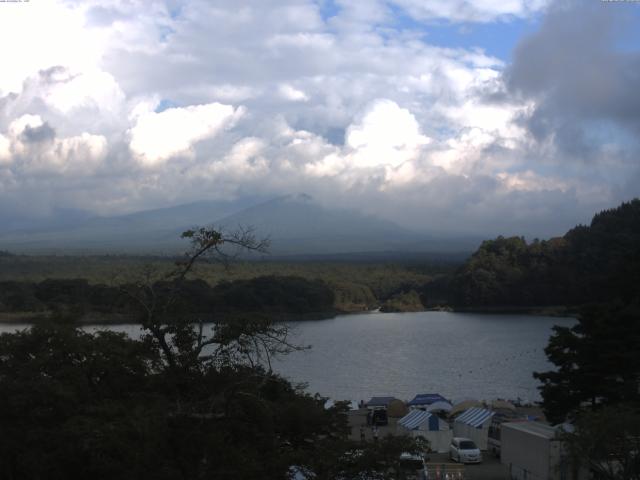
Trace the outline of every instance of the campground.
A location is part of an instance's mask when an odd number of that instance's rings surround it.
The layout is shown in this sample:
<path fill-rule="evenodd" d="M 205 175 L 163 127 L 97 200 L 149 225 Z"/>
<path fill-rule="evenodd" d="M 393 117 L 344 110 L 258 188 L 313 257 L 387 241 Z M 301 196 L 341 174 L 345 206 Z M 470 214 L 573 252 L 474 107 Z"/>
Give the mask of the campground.
<path fill-rule="evenodd" d="M 501 480 L 507 478 L 508 471 L 506 466 L 501 464 L 500 460 L 484 451 L 482 464 L 475 465 L 465 465 L 465 480 Z M 373 441 L 374 439 L 372 427 L 367 425 L 367 408 L 360 408 L 360 409 L 349 412 L 349 424 L 351 428 L 350 438 L 353 440 L 360 440 L 361 427 L 367 441 Z M 378 426 L 378 438 L 388 435 L 397 435 L 398 418 L 388 417 L 388 425 Z M 451 463 L 448 453 L 429 453 L 427 456 L 428 460 L 427 465 L 437 465 Z"/>

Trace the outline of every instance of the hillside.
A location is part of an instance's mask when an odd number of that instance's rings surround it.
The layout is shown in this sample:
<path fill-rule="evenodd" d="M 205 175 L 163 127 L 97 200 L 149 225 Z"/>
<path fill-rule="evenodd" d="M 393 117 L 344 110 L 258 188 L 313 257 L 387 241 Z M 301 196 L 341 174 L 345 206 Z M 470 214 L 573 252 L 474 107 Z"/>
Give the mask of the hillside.
<path fill-rule="evenodd" d="M 580 225 L 567 232 L 564 236 L 548 240 L 527 242 L 523 237 L 499 238 L 483 242 L 480 247 L 454 276 L 428 286 L 424 295 L 428 297 L 447 296 L 449 302 L 459 306 L 505 306 L 578 305 L 591 302 L 608 301 L 618 299 L 626 303 L 640 300 L 640 199 L 635 199 L 616 208 L 597 213 L 588 226 Z"/>

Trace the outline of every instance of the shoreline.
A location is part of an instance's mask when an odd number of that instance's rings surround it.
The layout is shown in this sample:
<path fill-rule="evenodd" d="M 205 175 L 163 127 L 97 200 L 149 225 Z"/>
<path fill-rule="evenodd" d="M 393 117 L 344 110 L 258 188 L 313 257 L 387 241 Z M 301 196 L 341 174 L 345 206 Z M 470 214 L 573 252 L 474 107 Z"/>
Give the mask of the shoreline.
<path fill-rule="evenodd" d="M 483 307 L 461 307 L 437 306 L 425 308 L 417 312 L 444 312 L 495 315 L 519 315 L 567 318 L 575 317 L 578 312 L 577 307 L 557 306 L 529 306 L 525 307 L 507 306 Z M 218 318 L 228 318 L 255 315 L 270 315 L 275 322 L 298 322 L 328 320 L 340 315 L 354 315 L 366 313 L 418 313 L 414 311 L 381 312 L 379 308 L 367 310 L 358 310 L 344 311 L 338 310 L 319 312 L 298 313 L 241 311 L 235 312 L 221 312 L 217 314 Z M 123 325 L 140 323 L 136 314 L 88 312 L 81 315 L 78 325 Z M 48 311 L 40 312 L 0 312 L 0 325 L 5 324 L 30 325 L 47 322 L 51 317 L 53 312 Z M 206 323 L 213 323 L 213 316 L 209 314 L 192 314 L 195 323 L 200 318 Z"/>

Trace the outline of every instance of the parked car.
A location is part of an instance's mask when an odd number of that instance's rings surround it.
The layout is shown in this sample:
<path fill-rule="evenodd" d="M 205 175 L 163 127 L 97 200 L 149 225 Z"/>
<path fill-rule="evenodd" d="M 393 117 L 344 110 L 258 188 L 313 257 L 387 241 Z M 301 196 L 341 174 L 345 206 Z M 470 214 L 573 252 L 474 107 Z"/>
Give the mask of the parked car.
<path fill-rule="evenodd" d="M 482 455 L 480 450 L 471 439 L 460 437 L 454 437 L 451 442 L 450 447 L 450 456 L 451 460 L 463 463 L 482 463 Z"/>

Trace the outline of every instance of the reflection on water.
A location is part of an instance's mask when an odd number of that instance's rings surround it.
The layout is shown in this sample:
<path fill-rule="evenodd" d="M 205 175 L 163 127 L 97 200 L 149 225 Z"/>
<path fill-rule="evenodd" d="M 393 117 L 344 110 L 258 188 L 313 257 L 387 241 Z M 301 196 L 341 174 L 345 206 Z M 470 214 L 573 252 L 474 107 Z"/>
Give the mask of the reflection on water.
<path fill-rule="evenodd" d="M 339 316 L 329 320 L 291 323 L 294 343 L 313 346 L 309 351 L 297 352 L 281 358 L 274 365 L 275 369 L 294 382 L 307 382 L 309 391 L 339 399 L 367 399 L 374 395 L 393 395 L 403 399 L 410 399 L 417 393 L 436 392 L 454 400 L 466 398 L 504 398 L 530 400 L 538 400 L 537 383 L 532 376 L 532 371 L 542 371 L 550 368 L 543 351 L 554 324 L 571 325 L 574 319 L 513 315 L 488 315 L 439 312 L 398 313 L 373 313 Z M 141 334 L 138 325 L 119 325 L 106 327 L 136 337 Z M 0 325 L 0 331 L 15 331 L 25 325 Z M 93 332 L 103 327 L 93 326 L 86 329 Z"/>

